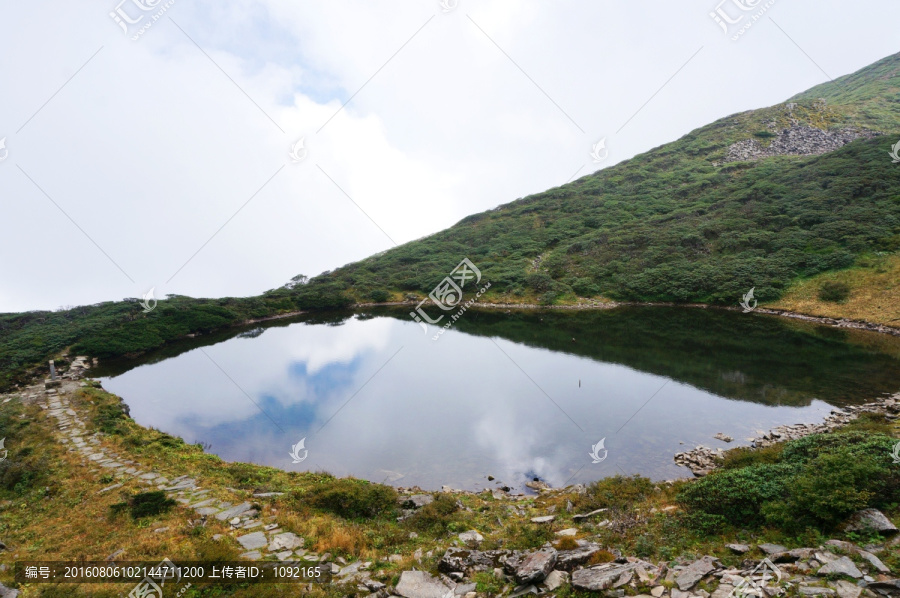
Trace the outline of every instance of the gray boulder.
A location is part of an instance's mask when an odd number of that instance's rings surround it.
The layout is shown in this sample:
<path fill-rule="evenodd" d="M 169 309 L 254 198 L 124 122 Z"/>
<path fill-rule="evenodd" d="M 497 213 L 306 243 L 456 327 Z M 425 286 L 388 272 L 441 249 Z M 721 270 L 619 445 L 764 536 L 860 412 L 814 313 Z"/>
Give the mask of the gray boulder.
<path fill-rule="evenodd" d="M 799 586 L 799 592 L 801 596 L 810 596 L 833 595 L 835 594 L 835 590 L 829 588 L 813 586 Z"/>
<path fill-rule="evenodd" d="M 400 579 L 395 589 L 396 594 L 405 598 L 447 598 L 448 594 L 452 594 L 452 590 L 438 579 L 422 571 L 404 571 L 401 575 Z"/>
<path fill-rule="evenodd" d="M 681 591 L 686 591 L 693 587 L 703 577 L 716 569 L 716 559 L 711 556 L 706 556 L 694 562 L 677 575 L 675 581 Z"/>
<path fill-rule="evenodd" d="M 476 547 L 485 539 L 482 535 L 475 530 L 469 530 L 458 535 L 459 540 L 468 546 Z"/>
<path fill-rule="evenodd" d="M 840 580 L 835 583 L 837 593 L 840 598 L 859 598 L 862 591 L 862 588 L 853 583 L 844 580 Z"/>
<path fill-rule="evenodd" d="M 767 543 L 757 545 L 759 549 L 768 555 L 786 552 L 787 548 L 781 545 Z"/>
<path fill-rule="evenodd" d="M 892 580 L 883 581 L 869 582 L 867 588 L 873 590 L 874 590 L 892 595 L 897 595 L 900 591 L 900 579 L 890 579 Z"/>
<path fill-rule="evenodd" d="M 736 554 L 743 554 L 750 551 L 750 546 L 746 544 L 727 544 L 726 547 Z"/>
<path fill-rule="evenodd" d="M 401 506 L 410 509 L 417 509 L 433 502 L 434 499 L 432 495 L 422 494 L 417 494 L 401 499 Z"/>
<path fill-rule="evenodd" d="M 565 571 L 555 570 L 548 575 L 544 581 L 544 587 L 549 591 L 554 591 L 566 583 L 569 578 L 569 573 Z"/>
<path fill-rule="evenodd" d="M 469 570 L 482 571 L 490 570 L 503 566 L 507 559 L 515 553 L 505 550 L 479 551 L 453 547 L 447 550 L 437 565 L 440 572 L 447 573 L 457 572 L 465 573 Z"/>
<path fill-rule="evenodd" d="M 559 551 L 557 554 L 557 559 L 556 568 L 571 572 L 578 566 L 584 564 L 595 554 L 601 550 L 599 544 L 589 543 L 574 549 Z"/>
<path fill-rule="evenodd" d="M 880 533 L 890 534 L 898 532 L 898 528 L 881 512 L 876 509 L 870 508 L 859 511 L 850 517 L 843 527 L 844 531 L 863 531 L 870 529 Z"/>
<path fill-rule="evenodd" d="M 788 563 L 795 562 L 799 560 L 807 560 L 815 554 L 815 549 L 809 548 L 798 548 L 770 555 L 770 560 L 775 563 Z"/>
<path fill-rule="evenodd" d="M 613 563 L 609 563 L 597 567 L 575 571 L 572 575 L 571 582 L 572 586 L 579 590 L 596 591 L 601 591 L 610 588 L 619 577 L 626 572 L 630 572 L 636 565 L 631 563 L 623 565 Z"/>
<path fill-rule="evenodd" d="M 858 579 L 863 577 L 862 573 L 848 557 L 844 556 L 826 564 L 819 569 L 816 574 L 820 576 L 824 576 L 832 574 L 837 574 L 846 575 Z"/>
<path fill-rule="evenodd" d="M 521 585 L 538 583 L 544 580 L 553 569 L 557 560 L 557 550 L 550 548 L 546 548 L 529 554 L 522 559 L 515 571 L 515 577 L 517 582 Z"/>

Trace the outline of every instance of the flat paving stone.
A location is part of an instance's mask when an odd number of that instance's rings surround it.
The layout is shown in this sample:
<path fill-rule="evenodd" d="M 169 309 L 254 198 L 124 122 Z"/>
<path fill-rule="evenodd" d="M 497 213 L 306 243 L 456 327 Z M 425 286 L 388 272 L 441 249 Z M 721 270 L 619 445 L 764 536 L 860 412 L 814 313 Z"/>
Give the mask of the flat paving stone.
<path fill-rule="evenodd" d="M 251 503 L 245 502 L 227 509 L 216 515 L 216 519 L 223 521 L 227 520 L 251 510 L 253 507 Z"/>
<path fill-rule="evenodd" d="M 267 546 L 268 540 L 263 532 L 255 532 L 238 537 L 237 540 L 246 550 L 256 550 Z"/>

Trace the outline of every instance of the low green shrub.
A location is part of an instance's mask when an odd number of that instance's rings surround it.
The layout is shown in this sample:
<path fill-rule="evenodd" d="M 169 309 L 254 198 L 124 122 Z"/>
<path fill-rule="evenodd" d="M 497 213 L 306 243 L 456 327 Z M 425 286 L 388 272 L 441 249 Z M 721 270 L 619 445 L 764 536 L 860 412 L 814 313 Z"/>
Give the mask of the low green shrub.
<path fill-rule="evenodd" d="M 822 454 L 810 461 L 799 474 L 792 478 L 786 488 L 787 494 L 784 500 L 771 502 L 763 505 L 762 511 L 767 521 L 788 530 L 814 526 L 826 528 L 834 527 L 854 512 L 874 504 L 877 490 L 884 486 L 882 482 L 890 473 L 871 456 L 850 457 L 847 451 Z"/>
<path fill-rule="evenodd" d="M 326 511 L 347 519 L 366 518 L 375 518 L 392 514 L 398 506 L 398 496 L 396 490 L 389 486 L 371 483 L 366 480 L 325 478 L 311 489 L 301 493 L 295 493 L 294 499 L 298 502 L 319 510 Z"/>
<path fill-rule="evenodd" d="M 677 499 L 692 518 L 701 514 L 719 516 L 724 522 L 744 526 L 776 525 L 787 531 L 810 529 L 830 530 L 855 511 L 867 507 L 888 508 L 900 501 L 900 470 L 892 466 L 891 453 L 895 440 L 887 435 L 854 429 L 845 432 L 812 435 L 786 443 L 782 448 L 730 451 L 726 459 L 727 467 L 682 488 Z"/>
<path fill-rule="evenodd" d="M 759 448 L 745 447 L 739 447 L 730 450 L 725 453 L 721 464 L 722 469 L 737 469 L 758 464 L 772 464 L 780 461 L 783 445 L 779 444 L 775 444 L 768 447 Z"/>
<path fill-rule="evenodd" d="M 129 497 L 124 501 L 115 504 L 110 507 L 114 515 L 127 511 L 133 519 L 137 519 L 154 516 L 167 512 L 177 504 L 176 501 L 168 497 L 164 491 L 152 491 L 133 495 Z"/>
<path fill-rule="evenodd" d="M 763 503 L 784 498 L 787 482 L 797 469 L 795 465 L 783 464 L 761 464 L 742 468 L 716 471 L 692 484 L 685 486 L 677 497 L 677 501 L 686 509 L 720 516 L 730 523 L 737 525 L 759 525 L 765 522 L 761 511 Z"/>
<path fill-rule="evenodd" d="M 617 475 L 591 483 L 587 488 L 586 492 L 577 499 L 575 506 L 580 509 L 616 508 L 623 509 L 630 509 L 638 502 L 644 499 L 653 492 L 654 485 L 650 479 L 636 475 L 628 477 Z"/>
<path fill-rule="evenodd" d="M 405 521 L 408 526 L 417 530 L 434 534 L 440 534 L 446 531 L 456 520 L 455 516 L 459 508 L 456 499 L 446 494 L 438 494 L 432 502 L 419 509 Z"/>
<path fill-rule="evenodd" d="M 839 303 L 845 301 L 849 298 L 851 290 L 847 284 L 842 282 L 827 281 L 822 284 L 819 290 L 818 295 L 819 299 L 823 301 Z"/>

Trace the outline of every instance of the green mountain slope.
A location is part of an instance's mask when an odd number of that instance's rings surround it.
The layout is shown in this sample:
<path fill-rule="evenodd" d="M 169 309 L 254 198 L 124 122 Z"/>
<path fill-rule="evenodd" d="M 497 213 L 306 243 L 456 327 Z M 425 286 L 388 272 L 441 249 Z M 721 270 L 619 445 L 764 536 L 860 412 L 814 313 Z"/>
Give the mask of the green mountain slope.
<path fill-rule="evenodd" d="M 734 303 L 752 286 L 761 301 L 779 299 L 789 286 L 821 273 L 881 262 L 900 253 L 900 165 L 892 163 L 887 151 L 900 136 L 900 57 L 898 53 L 860 71 L 795 96 L 787 103 L 726 117 L 670 143 L 571 183 L 466 218 L 449 229 L 310 279 L 303 277 L 259 297 L 211 299 L 170 297 L 146 315 L 135 300 L 104 303 L 65 311 L 0 314 L 0 388 L 14 384 L 28 368 L 65 348 L 99 357 L 139 354 L 190 334 L 205 333 L 255 319 L 304 310 L 325 309 L 428 293 L 466 256 L 480 268 L 492 288 L 483 300 L 557 302 L 597 296 L 629 300 Z M 853 280 L 891 279 L 855 274 Z M 878 320 L 895 324 L 899 313 Z M 889 294 L 877 298 L 884 309 Z M 819 155 L 794 155 L 827 150 Z"/>
<path fill-rule="evenodd" d="M 466 218 L 447 230 L 324 275 L 360 299 L 380 296 L 379 290 L 427 293 L 465 256 L 473 261 L 492 284 L 491 294 L 506 299 L 542 297 L 545 302 L 601 295 L 622 300 L 733 303 L 752 286 L 761 300 L 775 300 L 794 279 L 850 266 L 863 254 L 900 250 L 900 166 L 893 164 L 887 152 L 900 135 L 900 53 L 853 74 L 815 88 L 780 105 L 729 116 L 625 162 L 573 182 Z M 735 160 L 733 144 L 763 153 L 783 153 L 754 160 Z M 798 143 L 801 150 L 835 149 L 819 155 L 785 155 Z"/>

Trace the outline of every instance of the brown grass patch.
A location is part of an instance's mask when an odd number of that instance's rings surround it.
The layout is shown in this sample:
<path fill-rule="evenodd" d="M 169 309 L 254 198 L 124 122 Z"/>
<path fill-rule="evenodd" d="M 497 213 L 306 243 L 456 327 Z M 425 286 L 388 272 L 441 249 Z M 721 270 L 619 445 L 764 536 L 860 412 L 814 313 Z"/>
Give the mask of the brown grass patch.
<path fill-rule="evenodd" d="M 860 259 L 859 266 L 846 270 L 824 273 L 814 277 L 794 283 L 780 300 L 764 306 L 818 316 L 862 320 L 896 327 L 900 326 L 900 316 L 896 307 L 900 302 L 900 254 L 887 255 Z M 826 282 L 847 284 L 851 290 L 849 298 L 845 302 L 837 303 L 822 301 L 819 297 L 819 291 Z"/>

